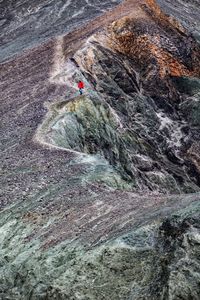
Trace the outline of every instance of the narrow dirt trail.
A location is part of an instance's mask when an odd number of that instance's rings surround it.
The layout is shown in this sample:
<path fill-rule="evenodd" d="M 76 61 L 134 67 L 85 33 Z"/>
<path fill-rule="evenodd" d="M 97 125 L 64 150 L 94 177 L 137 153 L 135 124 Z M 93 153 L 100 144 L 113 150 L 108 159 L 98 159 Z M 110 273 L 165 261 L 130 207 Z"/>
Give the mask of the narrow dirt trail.
<path fill-rule="evenodd" d="M 72 55 L 85 41 L 88 37 L 97 32 L 101 30 L 110 24 L 114 21 L 121 18 L 125 16 L 133 16 L 139 18 L 149 18 L 148 14 L 146 14 L 142 7 L 147 2 L 144 0 L 126 0 L 111 10 L 104 14 L 96 18 L 82 27 L 77 29 L 70 33 L 64 36 L 64 51 L 66 57 Z"/>

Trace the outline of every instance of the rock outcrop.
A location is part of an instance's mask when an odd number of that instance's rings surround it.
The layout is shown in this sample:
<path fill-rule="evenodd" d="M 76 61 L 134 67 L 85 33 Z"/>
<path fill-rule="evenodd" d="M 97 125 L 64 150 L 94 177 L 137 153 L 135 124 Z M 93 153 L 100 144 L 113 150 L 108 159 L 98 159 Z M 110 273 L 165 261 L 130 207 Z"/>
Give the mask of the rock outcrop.
<path fill-rule="evenodd" d="M 198 108 L 192 116 L 193 106 L 198 107 L 198 95 L 200 89 L 197 76 L 199 71 L 200 61 L 196 52 L 198 45 L 195 40 L 179 29 L 168 18 L 163 16 L 153 1 L 147 1 L 147 7 L 136 6 L 134 12 L 114 22 L 102 32 L 90 37 L 84 45 L 74 54 L 71 65 L 67 65 L 74 71 L 67 77 L 73 82 L 84 76 L 88 83 L 88 94 L 84 97 L 76 98 L 56 109 L 56 117 L 52 119 L 52 113 L 45 122 L 43 137 L 48 143 L 76 151 L 91 154 L 98 154 L 104 157 L 123 178 L 127 180 L 132 188 L 136 190 L 146 190 L 164 192 L 191 192 L 199 190 L 199 182 L 198 159 L 194 160 L 195 154 L 191 155 L 191 151 L 198 155 L 195 145 L 199 135 L 198 123 L 195 137 L 191 137 L 191 129 L 186 130 L 189 118 L 195 125 L 198 118 Z M 187 97 L 188 93 L 195 95 L 195 105 L 189 100 L 191 113 L 187 113 L 185 117 L 182 113 L 188 102 Z M 150 14 L 151 8 L 155 13 L 151 19 Z M 187 88 L 186 80 L 190 81 Z M 65 72 L 61 76 L 67 76 Z"/>
<path fill-rule="evenodd" d="M 192 7 L 199 9 L 197 1 L 187 1 L 178 15 L 176 9 L 183 1 L 126 0 L 114 9 L 70 33 L 53 40 L 10 61 L 0 65 L 2 125 L 1 129 L 1 172 L 3 176 L 0 210 L 0 300 L 50 299 L 131 300 L 145 299 L 160 300 L 198 300 L 200 296 L 200 155 L 200 73 L 200 52 L 198 36 L 198 21 Z M 79 79 L 85 82 L 84 94 L 80 96 L 76 86 Z M 187 5 L 188 19 L 195 27 L 194 35 L 186 20 L 184 10 Z"/>

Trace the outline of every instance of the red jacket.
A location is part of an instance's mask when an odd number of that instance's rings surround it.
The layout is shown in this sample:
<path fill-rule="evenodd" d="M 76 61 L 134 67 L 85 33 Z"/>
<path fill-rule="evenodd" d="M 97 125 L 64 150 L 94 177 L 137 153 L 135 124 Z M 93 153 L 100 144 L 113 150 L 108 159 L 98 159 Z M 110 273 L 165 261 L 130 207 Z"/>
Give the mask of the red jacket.
<path fill-rule="evenodd" d="M 84 88 L 84 84 L 81 80 L 78 84 L 78 88 L 80 89 Z"/>

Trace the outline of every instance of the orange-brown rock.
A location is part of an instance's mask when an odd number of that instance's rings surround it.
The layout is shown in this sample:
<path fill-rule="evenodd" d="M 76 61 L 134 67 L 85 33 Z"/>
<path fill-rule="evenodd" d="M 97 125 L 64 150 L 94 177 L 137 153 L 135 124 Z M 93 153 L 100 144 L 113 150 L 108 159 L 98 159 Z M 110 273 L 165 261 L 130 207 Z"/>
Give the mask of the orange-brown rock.
<path fill-rule="evenodd" d="M 142 71 L 147 86 L 157 85 L 157 81 L 162 80 L 162 83 L 165 87 L 166 93 L 174 99 L 178 97 L 178 94 L 173 92 L 174 88 L 170 79 L 171 77 L 192 76 L 200 76 L 200 55 L 199 46 L 192 37 L 188 34 L 186 29 L 175 19 L 165 14 L 160 8 L 154 0 L 147 0 L 146 5 L 141 1 L 137 1 L 135 10 L 128 15 L 112 23 L 109 27 L 109 44 L 112 49 L 126 55 L 133 60 L 138 69 Z"/>
<path fill-rule="evenodd" d="M 123 53 L 133 58 L 141 66 L 148 66 L 151 60 L 155 58 L 158 69 L 161 78 L 164 78 L 167 73 L 173 76 L 191 76 L 196 74 L 198 70 L 197 70 L 196 66 L 187 66 L 184 61 L 184 57 L 180 58 L 177 54 L 179 50 L 178 46 L 173 43 L 173 40 L 170 40 L 167 36 L 163 37 L 163 28 L 159 33 L 154 24 L 151 20 L 147 21 L 143 19 L 138 20 L 130 17 L 126 17 L 118 21 L 114 22 L 110 28 L 111 36 L 111 42 L 114 48 Z M 199 60 L 196 64 L 199 65 Z"/>

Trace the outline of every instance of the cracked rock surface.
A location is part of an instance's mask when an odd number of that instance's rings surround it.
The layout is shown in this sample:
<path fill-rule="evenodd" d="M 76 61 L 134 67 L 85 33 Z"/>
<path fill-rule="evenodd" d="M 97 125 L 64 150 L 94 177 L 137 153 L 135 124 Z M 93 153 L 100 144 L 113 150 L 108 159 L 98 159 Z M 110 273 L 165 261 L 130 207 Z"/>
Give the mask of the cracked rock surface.
<path fill-rule="evenodd" d="M 1 125 L 0 130 L 1 170 L 0 213 L 0 300 L 50 299 L 91 300 L 170 300 L 185 299 L 198 300 L 200 296 L 200 153 L 200 61 L 198 1 L 127 0 L 123 1 L 83 1 L 82 8 L 77 9 L 76 1 L 37 1 L 33 3 L 27 0 L 22 3 L 10 1 L 8 8 L 2 0 L 0 6 L 3 10 L 3 16 L 0 20 L 2 30 L 0 40 L 1 53 L 0 76 Z M 76 85 L 80 79 L 85 83 L 84 94 L 80 96 Z M 30 37 L 28 26 L 35 23 L 37 19 L 38 23 Z M 83 20 L 91 20 L 86 25 Z"/>

